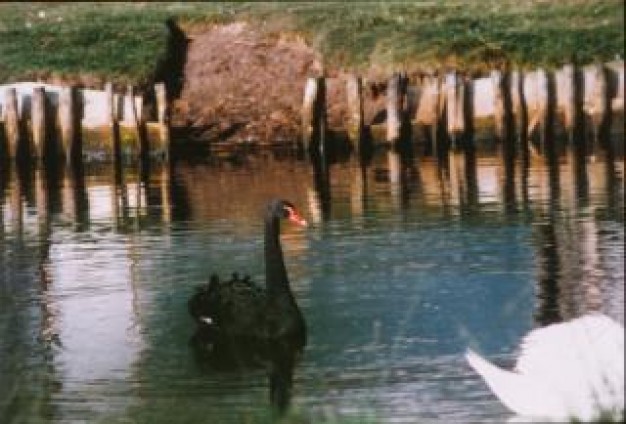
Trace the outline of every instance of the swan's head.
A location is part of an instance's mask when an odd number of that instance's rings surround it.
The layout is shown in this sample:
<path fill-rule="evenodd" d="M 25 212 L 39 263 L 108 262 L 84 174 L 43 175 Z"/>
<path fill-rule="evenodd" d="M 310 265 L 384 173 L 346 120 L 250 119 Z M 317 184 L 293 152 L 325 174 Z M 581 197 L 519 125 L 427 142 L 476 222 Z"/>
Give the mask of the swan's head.
<path fill-rule="evenodd" d="M 268 205 L 268 215 L 274 218 L 282 219 L 286 219 L 301 226 L 306 226 L 307 224 L 306 220 L 301 216 L 295 207 L 291 202 L 285 200 L 279 199 L 275 199 L 270 201 Z"/>

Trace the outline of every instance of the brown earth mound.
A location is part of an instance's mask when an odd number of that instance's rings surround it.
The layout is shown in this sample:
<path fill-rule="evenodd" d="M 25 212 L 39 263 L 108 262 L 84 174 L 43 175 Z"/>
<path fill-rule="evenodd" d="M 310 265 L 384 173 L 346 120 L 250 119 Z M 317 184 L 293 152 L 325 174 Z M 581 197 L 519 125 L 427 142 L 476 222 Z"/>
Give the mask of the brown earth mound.
<path fill-rule="evenodd" d="M 198 141 L 202 146 L 206 144 L 228 146 L 243 143 L 258 146 L 291 143 L 301 137 L 301 113 L 304 88 L 307 77 L 326 75 L 327 118 L 330 130 L 342 132 L 348 119 L 344 70 L 331 68 L 322 64 L 321 55 L 297 36 L 265 32 L 251 24 L 239 22 L 225 25 L 217 25 L 199 30 L 190 30 L 188 34 L 188 48 L 183 73 L 183 85 L 179 96 L 173 105 L 172 121 L 173 127 L 185 129 L 186 141 Z M 370 69 L 363 76 L 367 84 L 364 94 L 366 98 L 365 113 L 366 122 L 373 122 L 384 109 L 384 93 L 387 75 L 380 70 Z"/>
<path fill-rule="evenodd" d="M 321 74 L 322 67 L 316 52 L 296 37 L 274 36 L 265 35 L 244 22 L 225 25 L 218 25 L 203 31 L 187 34 L 190 40 L 184 72 L 184 82 L 179 99 L 175 101 L 172 113 L 172 122 L 174 126 L 190 128 L 199 140 L 211 142 L 223 141 L 234 142 L 242 141 L 263 144 L 281 140 L 291 140 L 299 134 L 303 87 L 307 77 Z"/>

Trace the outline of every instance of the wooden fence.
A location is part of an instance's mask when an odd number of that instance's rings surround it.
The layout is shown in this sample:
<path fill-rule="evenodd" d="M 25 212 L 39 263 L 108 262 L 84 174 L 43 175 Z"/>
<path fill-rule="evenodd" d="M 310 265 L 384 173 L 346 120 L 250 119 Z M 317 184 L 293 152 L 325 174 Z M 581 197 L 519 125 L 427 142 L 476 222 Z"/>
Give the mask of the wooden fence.
<path fill-rule="evenodd" d="M 73 161 L 80 160 L 96 160 L 111 161 L 120 158 L 130 158 L 148 155 L 166 159 L 169 155 L 170 137 L 168 113 L 165 85 L 161 83 L 154 85 L 153 101 L 149 102 L 143 95 L 136 94 L 132 86 L 128 86 L 125 93 L 115 93 L 111 83 L 106 84 L 104 91 L 26 82 L 0 86 L 0 156 L 12 159 Z"/>
<path fill-rule="evenodd" d="M 386 117 L 383 124 L 367 120 L 363 113 L 372 97 L 367 95 L 367 82 L 357 76 L 351 75 L 346 78 L 309 78 L 305 88 L 302 115 L 302 142 L 307 149 L 313 141 L 325 136 L 328 129 L 327 116 L 327 86 L 334 84 L 345 84 L 345 95 L 347 112 L 343 130 L 355 149 L 359 149 L 366 128 L 378 142 L 395 143 L 403 136 L 403 124 L 418 130 L 411 134 L 427 134 L 429 139 L 436 141 L 443 135 L 453 142 L 464 137 L 480 138 L 487 135 L 502 140 L 536 138 L 543 144 L 555 131 L 564 132 L 574 139 L 583 127 L 588 129 L 595 138 L 602 138 L 612 131 L 623 134 L 624 88 L 624 62 L 580 66 L 566 65 L 554 71 L 540 69 L 530 72 L 493 70 L 487 78 L 471 79 L 457 72 L 450 72 L 443 75 L 424 75 L 410 79 L 405 74 L 394 73 L 386 83 L 385 104 L 380 112 Z M 615 114 L 621 115 L 621 120 L 611 120 Z"/>

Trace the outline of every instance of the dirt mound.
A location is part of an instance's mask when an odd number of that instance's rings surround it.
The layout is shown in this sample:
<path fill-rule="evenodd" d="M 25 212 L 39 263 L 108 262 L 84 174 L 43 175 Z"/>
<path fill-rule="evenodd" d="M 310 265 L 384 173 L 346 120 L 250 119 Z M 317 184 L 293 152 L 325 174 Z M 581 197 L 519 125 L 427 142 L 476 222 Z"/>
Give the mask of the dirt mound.
<path fill-rule="evenodd" d="M 187 36 L 190 40 L 184 72 L 184 82 L 180 96 L 174 103 L 172 114 L 172 125 L 190 129 L 197 139 L 208 142 L 226 141 L 230 143 L 241 141 L 263 144 L 283 140 L 292 140 L 299 135 L 303 88 L 307 77 L 321 74 L 322 66 L 317 53 L 297 37 L 267 35 L 245 23 L 235 23 L 226 25 L 217 25 L 200 32 L 190 32 Z"/>

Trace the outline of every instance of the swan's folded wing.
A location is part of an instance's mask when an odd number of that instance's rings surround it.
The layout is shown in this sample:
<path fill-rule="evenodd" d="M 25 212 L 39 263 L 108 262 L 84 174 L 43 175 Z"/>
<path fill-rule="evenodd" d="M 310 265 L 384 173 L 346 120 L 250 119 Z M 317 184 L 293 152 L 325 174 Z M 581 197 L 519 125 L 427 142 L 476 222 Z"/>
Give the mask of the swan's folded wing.
<path fill-rule="evenodd" d="M 521 351 L 515 369 L 521 373 L 531 375 L 545 372 L 545 367 L 553 368 L 554 363 L 546 359 L 553 358 L 559 358 L 559 368 L 569 367 L 575 368 L 581 365 L 580 361 L 589 360 L 608 355 L 618 358 L 623 357 L 624 341 L 624 328 L 619 324 L 608 317 L 600 314 L 590 314 L 571 321 L 551 325 L 533 330 L 524 337 L 521 344 Z"/>
<path fill-rule="evenodd" d="M 558 397 L 545 385 L 523 374 L 504 370 L 487 361 L 468 348 L 466 359 L 471 366 L 484 380 L 491 390 L 507 408 L 519 415 L 537 417 L 552 417 L 562 416 L 564 406 Z"/>
<path fill-rule="evenodd" d="M 515 369 L 518 373 L 535 378 L 542 378 L 562 397 L 569 410 L 581 417 L 592 416 L 598 413 L 598 409 L 624 408 L 624 330 L 622 326 L 608 317 L 600 314 L 590 314 L 577 319 L 533 330 L 522 340 L 521 351 Z"/>

